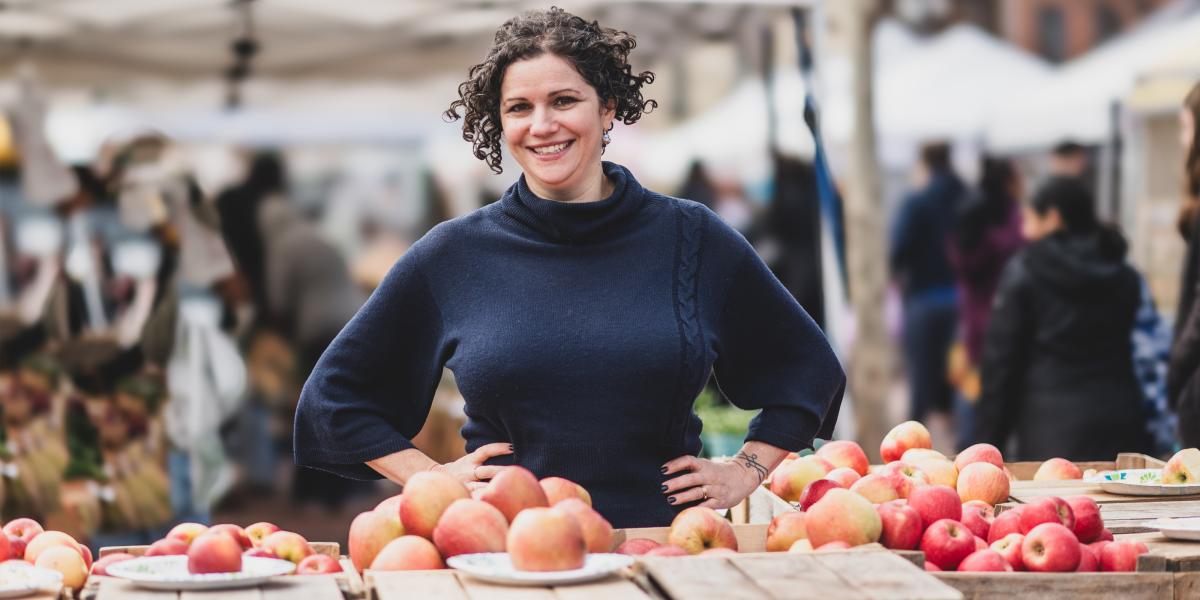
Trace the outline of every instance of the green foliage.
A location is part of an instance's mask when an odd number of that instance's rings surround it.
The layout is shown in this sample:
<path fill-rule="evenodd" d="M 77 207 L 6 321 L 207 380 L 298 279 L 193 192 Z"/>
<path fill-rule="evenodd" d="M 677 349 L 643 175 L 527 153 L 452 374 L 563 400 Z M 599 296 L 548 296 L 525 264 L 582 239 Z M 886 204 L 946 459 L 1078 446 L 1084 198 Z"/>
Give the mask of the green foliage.
<path fill-rule="evenodd" d="M 707 433 L 721 433 L 743 435 L 747 432 L 750 420 L 757 415 L 759 411 L 747 411 L 727 404 L 719 403 L 717 390 L 711 387 L 706 387 L 696 399 L 694 405 L 696 413 L 703 423 L 703 431 Z"/>

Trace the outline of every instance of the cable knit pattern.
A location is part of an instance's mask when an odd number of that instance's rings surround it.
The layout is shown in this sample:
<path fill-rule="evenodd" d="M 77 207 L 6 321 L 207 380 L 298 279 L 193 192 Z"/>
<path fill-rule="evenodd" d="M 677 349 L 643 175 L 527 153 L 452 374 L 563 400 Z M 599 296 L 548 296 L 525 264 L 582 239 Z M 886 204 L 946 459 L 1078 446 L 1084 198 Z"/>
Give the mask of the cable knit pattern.
<path fill-rule="evenodd" d="M 671 439 L 682 441 L 686 438 L 692 402 L 706 379 L 705 374 L 700 372 L 704 364 L 704 339 L 698 304 L 700 259 L 703 236 L 704 215 L 700 212 L 702 206 L 675 201 L 678 224 L 676 249 L 674 293 L 675 311 L 681 343 L 679 393 L 675 406 L 683 407 L 678 418 L 673 420 Z"/>

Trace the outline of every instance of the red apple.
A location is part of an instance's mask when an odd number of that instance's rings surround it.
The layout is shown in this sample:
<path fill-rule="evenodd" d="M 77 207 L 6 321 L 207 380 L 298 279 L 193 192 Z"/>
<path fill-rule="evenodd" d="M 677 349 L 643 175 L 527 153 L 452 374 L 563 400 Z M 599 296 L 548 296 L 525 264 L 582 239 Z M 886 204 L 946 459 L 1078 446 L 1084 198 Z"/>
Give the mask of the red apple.
<path fill-rule="evenodd" d="M 968 529 L 959 522 L 949 519 L 942 519 L 930 525 L 923 534 L 920 549 L 925 553 L 926 559 L 945 571 L 955 570 L 965 558 L 975 551 L 975 537 Z"/>
<path fill-rule="evenodd" d="M 370 566 L 370 570 L 391 571 L 445 569 L 445 564 L 433 543 L 422 537 L 411 535 L 404 535 L 389 542 L 376 556 Z"/>
<path fill-rule="evenodd" d="M 683 556 L 689 556 L 688 551 L 677 546 L 669 545 L 663 545 L 649 550 L 642 555 L 647 556 L 672 557 Z"/>
<path fill-rule="evenodd" d="M 1100 539 L 1104 526 L 1099 507 L 1092 498 L 1085 496 L 1072 496 L 1065 499 L 1075 520 L 1072 529 L 1081 543 L 1089 543 Z"/>
<path fill-rule="evenodd" d="M 929 478 L 925 473 L 916 467 L 902 461 L 894 461 L 882 467 L 878 472 L 892 481 L 899 497 L 907 499 L 915 488 L 929 484 Z"/>
<path fill-rule="evenodd" d="M 1092 550 L 1096 558 L 1098 571 L 1100 564 L 1100 560 L 1102 556 L 1102 549 L 1113 541 L 1110 540 L 1101 540 L 1086 545 Z"/>
<path fill-rule="evenodd" d="M 924 566 L 924 570 L 928 572 L 939 572 L 943 570 L 937 566 L 929 561 L 925 561 Z"/>
<path fill-rule="evenodd" d="M 1104 545 L 1100 552 L 1100 558 L 1099 562 L 1101 571 L 1113 572 L 1136 571 L 1137 561 L 1138 556 L 1147 552 L 1147 547 L 1142 542 L 1128 541 L 1116 541 Z"/>
<path fill-rule="evenodd" d="M 1099 539 L 1109 541 L 1114 541 L 1114 537 L 1111 531 L 1109 531 L 1106 527 L 1101 532 Z"/>
<path fill-rule="evenodd" d="M 947 486 L 935 485 L 923 485 L 912 490 L 908 498 L 908 504 L 917 511 L 921 518 L 922 523 L 932 523 L 944 519 L 948 519 L 961 522 L 963 514 L 962 507 L 962 502 L 954 489 Z"/>
<path fill-rule="evenodd" d="M 907 421 L 896 426 L 886 435 L 881 444 L 880 452 L 882 460 L 887 463 L 899 460 L 907 450 L 914 448 L 932 448 L 931 437 L 929 432 L 922 423 L 914 421 Z"/>
<path fill-rule="evenodd" d="M 966 557 L 959 565 L 957 570 L 961 572 L 997 572 L 1012 571 L 1013 567 L 1009 564 L 1001 554 L 993 550 L 984 548 L 976 551 Z"/>
<path fill-rule="evenodd" d="M 24 556 L 23 552 L 20 554 L 16 554 L 13 550 L 9 536 L 5 535 L 0 535 L 0 562 L 8 560 L 12 558 L 21 558 Z"/>
<path fill-rule="evenodd" d="M 978 443 L 967 448 L 957 455 L 954 461 L 955 466 L 960 472 L 969 464 L 980 462 L 985 462 L 993 465 L 1000 469 L 1004 469 L 1005 467 L 1002 455 L 998 448 L 990 444 L 984 443 Z"/>
<path fill-rule="evenodd" d="M 27 544 L 35 537 L 44 531 L 42 525 L 33 519 L 23 517 L 14 519 L 6 523 L 3 527 L 3 532 L 8 535 L 20 538 Z"/>
<path fill-rule="evenodd" d="M 1074 518 L 1071 507 L 1061 498 L 1057 497 L 1043 497 L 1026 504 L 1022 509 L 1021 518 L 1022 533 L 1028 534 L 1034 527 L 1043 523 L 1058 523 L 1069 529 L 1074 528 Z"/>
<path fill-rule="evenodd" d="M 766 552 L 787 551 L 797 540 L 807 539 L 806 512 L 783 512 L 773 518 L 767 530 L 766 545 Z"/>
<path fill-rule="evenodd" d="M 1011 533 L 1022 533 L 1021 522 L 1021 517 L 1022 507 L 1019 506 L 998 514 L 992 522 L 987 539 L 989 543 L 993 543 Z"/>
<path fill-rule="evenodd" d="M 208 530 L 211 532 L 221 532 L 229 535 L 237 541 L 243 550 L 253 548 L 253 543 L 242 527 L 232 524 L 219 524 L 213 526 Z"/>
<path fill-rule="evenodd" d="M 589 552 L 598 553 L 606 553 L 611 551 L 613 546 L 613 527 L 607 520 L 590 506 L 577 498 L 568 498 L 557 503 L 553 506 L 553 510 L 561 511 L 575 518 L 580 525 Z"/>
<path fill-rule="evenodd" d="M 325 574 L 342 572 L 343 569 L 336 559 L 330 556 L 322 554 L 314 554 L 303 559 L 297 567 L 296 573 L 301 575 L 316 574 Z"/>
<path fill-rule="evenodd" d="M 976 536 L 974 537 L 975 543 L 975 551 L 982 550 L 988 548 L 987 542 L 981 537 Z"/>
<path fill-rule="evenodd" d="M 150 544 L 144 556 L 186 555 L 189 547 L 187 543 L 175 538 L 165 538 Z"/>
<path fill-rule="evenodd" d="M 91 574 L 95 575 L 108 576 L 107 569 L 110 565 L 127 560 L 133 559 L 137 557 L 127 553 L 120 552 L 107 555 L 95 561 L 91 569 Z"/>
<path fill-rule="evenodd" d="M 279 557 L 272 552 L 271 552 L 260 547 L 258 548 L 252 548 L 243 552 L 243 557 L 258 557 L 278 559 Z"/>
<path fill-rule="evenodd" d="M 400 517 L 405 533 L 432 539 L 433 530 L 442 514 L 454 501 L 461 499 L 469 499 L 470 495 L 465 486 L 457 479 L 449 474 L 437 471 L 423 471 L 412 476 L 405 484 L 405 498 L 400 507 Z"/>
<path fill-rule="evenodd" d="M 839 467 L 829 472 L 824 478 L 838 483 L 840 487 L 849 488 L 862 477 L 855 470 L 844 467 Z"/>
<path fill-rule="evenodd" d="M 924 473 L 927 477 L 929 483 L 944 485 L 954 488 L 957 486 L 958 471 L 953 462 L 945 459 L 923 458 L 919 458 L 911 461 L 907 460 L 901 461 L 912 465 Z"/>
<path fill-rule="evenodd" d="M 630 555 L 642 555 L 655 548 L 662 546 L 659 542 L 645 538 L 634 538 L 625 541 L 616 548 L 616 553 Z"/>
<path fill-rule="evenodd" d="M 433 532 L 432 540 L 443 558 L 448 558 L 462 554 L 501 552 L 505 551 L 505 542 L 508 531 L 508 521 L 496 507 L 485 501 L 468 499 L 455 500 L 442 514 Z"/>
<path fill-rule="evenodd" d="M 546 507 L 550 506 L 546 493 L 533 473 L 520 466 L 503 467 L 491 480 L 480 494 L 478 499 L 490 504 L 500 510 L 507 522 L 511 522 L 522 509 L 532 507 Z"/>
<path fill-rule="evenodd" d="M 876 507 L 882 526 L 879 542 L 886 548 L 896 550 L 915 550 L 919 545 L 924 528 L 922 518 L 916 509 L 901 500 L 893 500 L 879 505 Z"/>
<path fill-rule="evenodd" d="M 698 556 L 729 555 L 736 555 L 737 552 L 728 548 L 710 548 L 701 552 Z"/>
<path fill-rule="evenodd" d="M 506 546 L 514 568 L 520 571 L 556 571 L 576 569 L 583 566 L 587 549 L 582 530 L 575 518 L 563 512 L 540 507 L 522 510 L 511 524 L 506 541 Z"/>
<path fill-rule="evenodd" d="M 272 533 L 282 530 L 277 526 L 268 522 L 257 522 L 245 528 L 246 534 L 250 539 L 253 547 L 257 548 L 261 546 L 263 540 Z"/>
<path fill-rule="evenodd" d="M 9 535 L 5 535 L 9 542 L 9 556 L 20 559 L 24 556 L 27 543 L 27 539 L 14 535 Z"/>
<path fill-rule="evenodd" d="M 939 451 L 928 448 L 913 448 L 904 452 L 899 460 L 913 464 L 920 461 L 929 460 L 941 460 L 948 461 L 949 459 Z"/>
<path fill-rule="evenodd" d="M 170 530 L 166 537 L 171 538 L 178 539 L 190 545 L 197 537 L 208 530 L 208 526 L 199 523 L 191 522 L 185 522 L 177 525 Z"/>
<path fill-rule="evenodd" d="M 994 520 L 994 508 L 986 503 L 978 500 L 973 500 L 961 504 L 962 517 L 961 522 L 971 530 L 973 534 L 986 540 L 989 539 L 989 535 L 992 524 Z"/>
<path fill-rule="evenodd" d="M 1022 559 L 1026 568 L 1030 571 L 1043 572 L 1073 572 L 1078 566 L 1081 559 L 1080 543 L 1070 529 L 1057 522 L 1040 523 L 1027 533 L 1022 545 Z"/>
<path fill-rule="evenodd" d="M 1075 572 L 1094 572 L 1099 570 L 1098 560 L 1093 550 L 1087 544 L 1081 544 L 1080 548 L 1081 552 L 1081 560 Z"/>
<path fill-rule="evenodd" d="M 1022 547 L 1025 535 L 1018 533 L 1009 533 L 1002 538 L 995 541 L 989 547 L 1003 556 L 1015 571 L 1022 571 L 1025 569 L 1022 557 Z"/>
<path fill-rule="evenodd" d="M 823 496 L 828 490 L 843 487 L 831 480 L 822 478 L 811 482 L 804 490 L 799 499 L 800 508 L 804 512 Z"/>
<path fill-rule="evenodd" d="M 372 510 L 358 514 L 351 523 L 348 534 L 348 549 L 351 560 L 355 568 L 360 571 L 370 566 L 378 554 L 388 543 L 404 534 L 404 530 L 398 519 L 392 515 L 390 511 Z"/>
<path fill-rule="evenodd" d="M 397 520 L 399 520 L 399 515 L 400 507 L 403 501 L 403 494 L 396 494 L 385 499 L 378 503 L 373 510 L 394 515 Z"/>
<path fill-rule="evenodd" d="M 271 534 L 263 540 L 261 547 L 277 555 L 280 559 L 287 560 L 297 564 L 305 558 L 314 553 L 306 539 L 296 533 L 288 531 L 280 531 Z"/>
<path fill-rule="evenodd" d="M 1010 488 L 1010 482 L 1003 470 L 988 462 L 973 462 L 958 470 L 957 491 L 963 502 L 974 500 L 980 500 L 992 505 L 1003 502 L 1008 499 Z"/>
<path fill-rule="evenodd" d="M 542 479 L 539 483 L 547 498 L 549 507 L 563 500 L 570 498 L 578 498 L 582 500 L 590 506 L 592 505 L 591 497 L 587 490 L 581 486 L 567 479 L 559 477 L 549 477 Z"/>
<path fill-rule="evenodd" d="M 736 536 L 730 523 L 710 508 L 697 506 L 686 509 L 678 514 L 671 523 L 667 544 L 678 546 L 686 550 L 691 554 L 697 554 L 705 549 L 716 547 L 722 547 L 738 550 L 738 545 Z"/>
<path fill-rule="evenodd" d="M 1070 461 L 1062 458 L 1051 458 L 1041 464 L 1034 475 L 1033 480 L 1038 481 L 1061 480 L 1075 480 L 1080 479 L 1084 476 L 1080 468 Z"/>
<path fill-rule="evenodd" d="M 851 468 L 860 475 L 866 475 L 869 467 L 869 461 L 863 449 L 856 442 L 845 440 L 828 441 L 816 451 L 816 455 L 824 459 L 835 468 Z"/>
<path fill-rule="evenodd" d="M 889 478 L 877 473 L 870 473 L 854 483 L 848 490 L 875 504 L 882 504 L 899 498 L 895 483 Z"/>
<path fill-rule="evenodd" d="M 770 490 L 781 498 L 789 502 L 798 502 L 805 488 L 811 483 L 824 478 L 834 468 L 831 464 L 816 455 L 811 455 L 785 461 L 778 466 L 772 474 Z"/>
<path fill-rule="evenodd" d="M 84 560 L 86 568 L 90 571 L 93 563 L 93 556 L 91 551 L 89 547 L 85 544 L 79 544 L 79 550 Z"/>
<path fill-rule="evenodd" d="M 231 573 L 240 572 L 242 568 L 242 546 L 230 534 L 219 532 L 206 532 L 194 538 L 187 552 L 188 560 L 187 564 L 189 573 L 195 574 L 218 573 Z"/>
<path fill-rule="evenodd" d="M 831 541 L 840 540 L 852 546 L 876 542 L 880 537 L 882 530 L 882 522 L 873 505 L 866 499 L 854 492 L 838 488 L 830 490 L 815 504 L 807 512 L 806 526 L 809 540 L 816 549 Z"/>

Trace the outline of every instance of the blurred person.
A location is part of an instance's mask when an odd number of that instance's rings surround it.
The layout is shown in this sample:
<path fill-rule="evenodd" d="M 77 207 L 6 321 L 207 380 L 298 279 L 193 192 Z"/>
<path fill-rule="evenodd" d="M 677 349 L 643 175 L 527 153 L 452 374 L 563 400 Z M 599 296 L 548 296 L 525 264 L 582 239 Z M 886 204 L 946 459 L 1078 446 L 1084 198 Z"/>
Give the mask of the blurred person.
<path fill-rule="evenodd" d="M 1090 160 L 1089 153 L 1086 147 L 1072 140 L 1064 140 L 1053 147 L 1049 159 L 1049 171 L 1052 176 L 1076 177 L 1086 180 L 1090 169 Z"/>
<path fill-rule="evenodd" d="M 1168 395 L 1171 407 L 1178 412 L 1180 441 L 1183 447 L 1200 447 L 1200 346 L 1200 311 L 1197 307 L 1200 297 L 1197 293 L 1200 282 L 1200 186 L 1200 84 L 1196 84 L 1187 95 L 1179 115 L 1181 145 L 1185 150 L 1183 199 L 1178 219 L 1178 228 L 1187 243 L 1187 247 L 1175 325 L 1175 340 L 1173 344 L 1168 372 Z"/>
<path fill-rule="evenodd" d="M 952 405 L 952 390 L 947 377 L 947 357 L 952 345 L 958 314 L 955 278 L 947 252 L 959 205 L 968 189 L 952 168 L 950 146 L 943 142 L 932 142 L 921 148 L 918 178 L 922 186 L 903 200 L 892 228 L 889 262 L 892 275 L 899 284 L 903 297 L 903 343 L 910 393 L 910 419 L 923 420 L 932 414 L 948 420 Z"/>
<path fill-rule="evenodd" d="M 1005 266 L 988 325 L 982 355 L 982 394 L 977 409 L 976 431 L 979 441 L 994 444 L 1013 460 L 1028 461 L 1060 457 L 1075 461 L 1106 460 L 1121 452 L 1149 452 L 1151 445 L 1142 393 L 1135 376 L 1131 336 L 1140 302 L 1140 277 L 1125 261 L 1127 242 L 1117 230 L 1098 221 L 1091 191 L 1076 177 L 1052 177 L 1037 191 L 1024 215 L 1024 232 L 1030 243 Z"/>
<path fill-rule="evenodd" d="M 689 199 L 699 203 L 710 209 L 715 209 L 718 195 L 717 188 L 707 168 L 702 161 L 696 159 L 690 164 L 687 174 L 679 191 L 679 197 Z"/>
<path fill-rule="evenodd" d="M 263 239 L 257 223 L 258 208 L 269 196 L 284 193 L 287 175 L 282 161 L 277 152 L 257 152 L 250 160 L 247 173 L 243 182 L 222 192 L 215 200 L 224 237 L 237 264 L 240 276 L 250 288 L 257 319 L 267 312 L 265 285 Z"/>
<path fill-rule="evenodd" d="M 769 261 L 773 272 L 820 327 L 824 324 L 824 297 L 821 256 L 821 209 L 817 195 L 816 174 L 812 164 L 775 152 L 773 158 L 775 165 L 771 199 L 766 216 L 765 231 L 777 247 L 774 260 Z"/>
<path fill-rule="evenodd" d="M 687 506 L 730 507 L 760 486 L 766 473 L 788 454 L 829 435 L 845 383 L 844 374 L 821 331 L 769 271 L 745 239 L 700 204 L 645 191 L 625 167 L 600 160 L 615 120 L 631 125 L 655 104 L 641 95 L 654 74 L 632 72 L 627 57 L 636 44 L 633 36 L 552 8 L 515 16 L 500 27 L 484 61 L 472 68 L 445 117 L 464 120 L 463 135 L 479 158 L 499 174 L 503 148 L 522 167 L 523 175 L 496 202 L 441 225 L 415 243 L 325 353 L 304 388 L 296 415 L 296 462 L 359 479 L 383 477 L 402 485 L 420 471 L 441 470 L 477 490 L 504 465 L 522 465 L 539 477 L 564 476 L 588 489 L 596 509 L 616 527 L 664 526 Z M 691 405 L 714 370 L 724 395 L 741 408 L 761 409 L 737 458 L 726 463 L 700 459 L 699 423 Z M 410 442 L 425 422 L 443 367 L 451 369 L 465 400 L 467 456 L 448 464 L 437 464 Z"/>

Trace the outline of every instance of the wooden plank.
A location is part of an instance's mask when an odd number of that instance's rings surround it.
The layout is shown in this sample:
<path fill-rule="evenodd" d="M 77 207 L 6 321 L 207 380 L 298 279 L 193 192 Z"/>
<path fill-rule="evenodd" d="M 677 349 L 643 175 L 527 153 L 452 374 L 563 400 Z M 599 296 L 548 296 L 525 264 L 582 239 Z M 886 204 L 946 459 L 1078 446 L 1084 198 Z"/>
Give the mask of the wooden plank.
<path fill-rule="evenodd" d="M 365 590 L 364 584 L 361 575 L 354 566 L 352 561 L 346 557 L 341 557 L 338 562 L 343 569 L 340 580 L 345 586 L 347 592 L 351 595 L 355 597 L 362 595 Z"/>
<path fill-rule="evenodd" d="M 262 600 L 262 595 L 259 587 L 252 587 L 250 588 L 226 589 L 199 591 L 180 591 L 178 596 L 179 600 Z"/>
<path fill-rule="evenodd" d="M 179 592 L 160 590 L 151 590 L 138 587 L 125 580 L 106 577 L 101 581 L 97 594 L 97 600 L 178 600 Z"/>
<path fill-rule="evenodd" d="M 934 572 L 936 578 L 960 591 L 967 600 L 1009 600 L 1015 598 L 1022 600 L 1057 600 L 1062 598 L 1108 600 L 1161 600 L 1175 597 L 1174 575 L 1169 573 L 1092 573 L 1086 574 L 1062 573 L 976 573 Z"/>
<path fill-rule="evenodd" d="M 1181 571 L 1200 572 L 1200 543 L 1172 540 L 1155 531 L 1153 532 L 1115 536 L 1118 541 L 1137 541 L 1146 544 L 1150 552 L 1139 557 L 1137 570 L 1141 572 L 1166 571 Z"/>
<path fill-rule="evenodd" d="M 299 575 L 289 577 L 277 578 L 259 588 L 261 600 L 342 600 L 343 596 L 336 579 L 330 575 Z"/>
<path fill-rule="evenodd" d="M 845 579 L 809 555 L 783 554 L 770 554 L 741 558 L 730 563 L 777 600 L 827 600 L 835 598 L 851 600 L 869 598 L 866 594 L 852 588 Z"/>
<path fill-rule="evenodd" d="M 1193 600 L 1200 597 L 1200 573 L 1179 573 L 1175 575 L 1174 588 L 1174 600 Z"/>
<path fill-rule="evenodd" d="M 432 571 L 367 571 L 364 580 L 367 591 L 367 600 L 468 600 L 468 596 L 460 584 L 456 572 L 452 570 L 436 570 Z"/>
<path fill-rule="evenodd" d="M 767 600 L 772 597 L 724 557 L 695 557 L 689 558 L 651 557 L 639 559 L 637 565 L 646 571 L 650 580 L 670 598 L 676 600 Z"/>
<path fill-rule="evenodd" d="M 555 591 L 549 587 L 539 587 L 513 586 L 489 583 L 459 574 L 459 582 L 471 600 L 556 600 Z"/>
<path fill-rule="evenodd" d="M 861 553 L 849 552 L 839 553 L 813 553 L 815 559 L 834 572 L 867 597 L 876 600 L 926 599 L 931 600 L 958 600 L 963 597 L 957 590 L 938 581 L 930 575 L 904 559 L 889 552 L 875 552 Z"/>
<path fill-rule="evenodd" d="M 643 600 L 653 600 L 651 596 L 629 580 L 618 576 L 614 576 L 603 580 L 583 584 L 554 587 L 555 597 L 559 600 L 610 600 L 614 599 Z"/>

